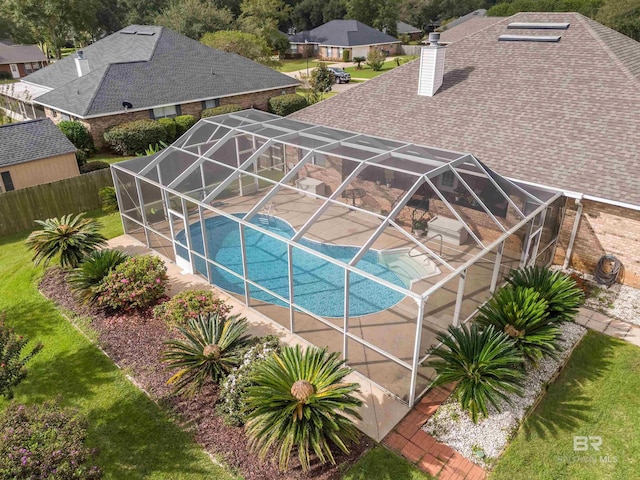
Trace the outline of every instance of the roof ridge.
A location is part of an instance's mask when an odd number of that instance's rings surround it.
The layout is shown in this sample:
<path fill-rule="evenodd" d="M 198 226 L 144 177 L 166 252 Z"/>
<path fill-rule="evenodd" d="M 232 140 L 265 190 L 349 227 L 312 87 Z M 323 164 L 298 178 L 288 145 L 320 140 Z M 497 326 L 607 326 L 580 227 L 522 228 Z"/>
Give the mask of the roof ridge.
<path fill-rule="evenodd" d="M 91 107 L 107 76 L 113 64 L 107 64 L 104 72 L 101 77 L 100 81 L 94 90 L 92 95 L 90 99 L 87 103 L 86 109 L 82 112 L 82 116 L 85 116 L 91 109 Z"/>
<path fill-rule="evenodd" d="M 518 13 L 511 16 L 503 17 L 503 19 L 490 24 L 454 42 L 450 44 L 447 48 L 453 47 L 454 45 L 474 36 L 486 30 L 502 23 L 516 15 L 520 14 Z M 484 19 L 495 18 L 497 17 L 491 17 L 485 16 L 487 17 L 475 17 L 468 20 L 471 21 L 477 18 Z M 457 24 L 454 28 L 458 26 Z"/>
<path fill-rule="evenodd" d="M 147 61 L 152 61 L 154 57 L 162 36 L 163 36 L 165 29 L 165 28 L 160 26 L 159 29 L 159 33 L 153 47 L 153 49 L 150 56 Z"/>
<path fill-rule="evenodd" d="M 626 77 L 630 79 L 635 84 L 640 87 L 640 79 L 636 78 L 626 65 L 622 62 L 618 56 L 608 45 L 593 28 L 591 24 L 586 20 L 592 20 L 587 17 L 577 12 L 573 12 L 577 19 L 582 23 L 585 28 L 609 56 L 618 67 L 622 70 Z M 617 31 L 611 30 L 619 34 L 624 35 Z M 606 28 L 610 28 L 605 25 L 600 24 Z"/>
<path fill-rule="evenodd" d="M 3 128 L 14 127 L 23 125 L 29 123 L 33 123 L 50 120 L 49 118 L 39 118 L 35 119 L 32 119 L 18 122 L 14 122 L 1 125 L 0 124 L 0 129 Z"/>

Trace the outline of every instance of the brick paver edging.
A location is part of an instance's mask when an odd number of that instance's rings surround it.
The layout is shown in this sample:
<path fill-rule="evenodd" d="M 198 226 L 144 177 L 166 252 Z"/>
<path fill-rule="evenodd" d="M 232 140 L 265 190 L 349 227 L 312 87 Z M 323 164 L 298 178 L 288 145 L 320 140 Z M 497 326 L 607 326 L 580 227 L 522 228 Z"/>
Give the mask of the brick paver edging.
<path fill-rule="evenodd" d="M 442 480 L 485 480 L 486 472 L 479 466 L 470 461 L 450 447 L 437 441 L 421 429 L 424 424 L 435 412 L 442 403 L 450 396 L 453 386 L 448 387 L 437 387 L 428 392 L 415 407 L 383 440 L 383 444 L 390 449 L 398 453 L 427 473 Z"/>

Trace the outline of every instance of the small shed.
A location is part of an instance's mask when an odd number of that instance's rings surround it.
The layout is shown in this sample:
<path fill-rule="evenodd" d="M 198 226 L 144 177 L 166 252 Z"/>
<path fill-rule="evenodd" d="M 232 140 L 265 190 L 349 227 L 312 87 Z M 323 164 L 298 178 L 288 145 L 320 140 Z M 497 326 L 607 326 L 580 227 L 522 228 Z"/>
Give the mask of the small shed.
<path fill-rule="evenodd" d="M 76 176 L 80 174 L 75 155 L 76 148 L 50 119 L 39 119 L 24 122 L 7 124 L 0 127 L 0 192 L 4 192 L 28 187 Z"/>

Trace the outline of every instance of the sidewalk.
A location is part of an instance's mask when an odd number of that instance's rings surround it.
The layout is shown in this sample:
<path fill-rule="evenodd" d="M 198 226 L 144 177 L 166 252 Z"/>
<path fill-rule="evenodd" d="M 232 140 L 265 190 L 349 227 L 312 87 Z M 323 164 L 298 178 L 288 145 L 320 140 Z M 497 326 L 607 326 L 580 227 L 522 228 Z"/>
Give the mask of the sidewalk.
<path fill-rule="evenodd" d="M 582 307 L 579 312 L 576 318 L 576 323 L 609 336 L 621 339 L 640 347 L 640 327 L 616 319 L 612 319 L 602 313 Z"/>

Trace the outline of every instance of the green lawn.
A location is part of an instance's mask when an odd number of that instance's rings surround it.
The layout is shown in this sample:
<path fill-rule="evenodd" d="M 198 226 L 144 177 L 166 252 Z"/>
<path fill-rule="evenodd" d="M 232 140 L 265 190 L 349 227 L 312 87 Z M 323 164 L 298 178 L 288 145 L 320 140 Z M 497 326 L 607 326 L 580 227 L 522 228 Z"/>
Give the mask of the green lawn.
<path fill-rule="evenodd" d="M 546 397 L 525 423 L 515 439 L 498 462 L 496 470 L 491 476 L 491 480 L 529 480 L 636 479 L 640 478 L 640 365 L 640 348 L 619 340 L 591 331 L 577 348 L 556 382 L 550 386 Z M 602 441 L 600 450 L 574 451 L 574 436 L 600 437 Z"/>
<path fill-rule="evenodd" d="M 395 60 L 391 60 L 386 62 L 385 62 L 381 70 L 377 71 L 372 70 L 369 66 L 362 62 L 362 69 L 358 70 L 356 66 L 350 67 L 344 69 L 351 74 L 352 78 L 363 78 L 368 79 L 376 77 L 393 69 L 397 67 L 397 64 Z M 400 56 L 401 61 L 400 65 L 403 65 L 408 62 L 418 57 L 412 56 Z"/>
<path fill-rule="evenodd" d="M 293 59 L 291 60 L 282 60 L 282 66 L 277 68 L 277 70 L 284 73 L 297 71 L 302 70 L 306 70 L 307 64 L 307 59 Z M 308 62 L 309 70 L 310 71 L 318 65 L 315 59 L 310 58 Z"/>
<path fill-rule="evenodd" d="M 343 476 L 342 480 L 430 480 L 433 478 L 405 460 L 401 457 L 381 446 L 377 446 L 368 452 Z"/>
<path fill-rule="evenodd" d="M 116 163 L 134 158 L 134 156 L 123 156 L 119 155 L 109 152 L 98 152 L 87 160 L 88 162 L 95 161 L 104 161 L 110 164 Z"/>
<path fill-rule="evenodd" d="M 64 318 L 52 303 L 38 293 L 37 284 L 43 268 L 33 268 L 30 255 L 24 245 L 26 234 L 19 234 L 0 239 L 0 310 L 6 311 L 8 323 L 30 339 L 42 341 L 45 349 L 30 362 L 28 378 L 16 389 L 15 401 L 26 403 L 39 402 L 61 396 L 65 405 L 76 407 L 88 417 L 90 425 L 88 444 L 100 450 L 97 462 L 107 479 L 232 479 L 231 475 L 213 463 L 205 452 L 191 440 L 190 436 L 169 419 L 156 405 L 126 379 L 125 374 L 120 370 Z M 119 214 L 101 215 L 105 234 L 111 237 L 122 233 Z M 7 400 L 0 398 L 0 411 L 5 408 Z"/>

